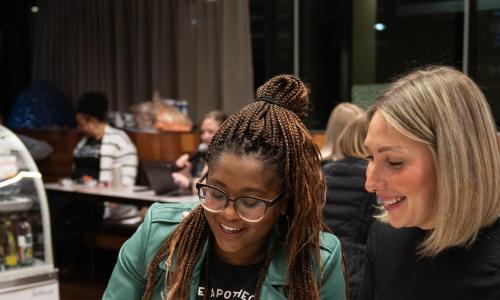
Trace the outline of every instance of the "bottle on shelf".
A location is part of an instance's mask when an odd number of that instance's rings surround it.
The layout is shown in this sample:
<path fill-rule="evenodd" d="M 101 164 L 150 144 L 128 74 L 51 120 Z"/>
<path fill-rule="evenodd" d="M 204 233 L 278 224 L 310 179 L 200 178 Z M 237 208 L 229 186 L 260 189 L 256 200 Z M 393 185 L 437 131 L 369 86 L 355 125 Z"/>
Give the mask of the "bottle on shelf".
<path fill-rule="evenodd" d="M 33 240 L 32 227 L 26 216 L 27 215 L 23 215 L 21 219 L 17 222 L 16 229 L 17 236 L 18 256 L 18 263 L 21 265 L 31 265 L 33 262 Z"/>
<path fill-rule="evenodd" d="M 44 260 L 44 238 L 43 225 L 40 212 L 36 212 L 31 211 L 29 214 L 29 221 L 31 225 L 32 229 L 33 239 L 33 257 L 41 260 Z"/>
<path fill-rule="evenodd" d="M 6 218 L 4 221 L 4 225 L 3 238 L 4 242 L 5 260 L 5 264 L 8 269 L 17 267 L 18 263 L 17 245 L 14 233 L 12 229 L 12 224 L 11 220 Z"/>

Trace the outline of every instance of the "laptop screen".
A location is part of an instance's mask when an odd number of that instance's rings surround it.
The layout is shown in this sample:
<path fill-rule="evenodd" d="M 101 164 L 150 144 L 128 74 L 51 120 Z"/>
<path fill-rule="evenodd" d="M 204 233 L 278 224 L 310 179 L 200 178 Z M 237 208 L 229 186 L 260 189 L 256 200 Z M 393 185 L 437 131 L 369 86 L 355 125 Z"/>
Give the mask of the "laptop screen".
<path fill-rule="evenodd" d="M 173 169 L 172 165 L 164 162 L 143 162 L 143 169 L 146 175 L 150 187 L 154 190 L 156 195 L 162 195 L 170 193 L 179 189 L 175 183 L 172 176 Z"/>

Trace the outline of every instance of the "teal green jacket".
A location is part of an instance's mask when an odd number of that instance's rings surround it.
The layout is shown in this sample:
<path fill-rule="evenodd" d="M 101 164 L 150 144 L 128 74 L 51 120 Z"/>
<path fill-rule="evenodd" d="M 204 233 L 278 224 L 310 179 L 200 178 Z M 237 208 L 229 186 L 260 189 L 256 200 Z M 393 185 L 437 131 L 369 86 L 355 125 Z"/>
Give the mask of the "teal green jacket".
<path fill-rule="evenodd" d="M 150 262 L 158 250 L 161 244 L 173 231 L 183 218 L 193 208 L 195 203 L 186 203 L 180 204 L 176 203 L 160 204 L 156 203 L 151 206 L 142 224 L 134 234 L 121 248 L 118 259 L 104 295 L 102 299 L 141 299 L 145 288 L 145 275 Z M 321 233 L 320 240 L 321 247 L 320 252 L 323 268 L 322 272 L 323 282 L 320 288 L 321 299 L 336 300 L 345 300 L 345 286 L 342 268 L 340 243 L 334 235 L 327 233 Z M 286 254 L 282 250 L 274 255 L 261 290 L 260 299 L 287 299 L 283 289 L 287 284 L 286 280 L 287 270 Z M 209 245 L 205 245 L 202 257 L 195 268 L 192 278 L 190 300 L 196 300 L 201 267 Z M 155 287 L 153 299 L 161 299 L 165 291 L 165 281 L 166 265 L 165 261 L 159 264 L 160 276 Z"/>

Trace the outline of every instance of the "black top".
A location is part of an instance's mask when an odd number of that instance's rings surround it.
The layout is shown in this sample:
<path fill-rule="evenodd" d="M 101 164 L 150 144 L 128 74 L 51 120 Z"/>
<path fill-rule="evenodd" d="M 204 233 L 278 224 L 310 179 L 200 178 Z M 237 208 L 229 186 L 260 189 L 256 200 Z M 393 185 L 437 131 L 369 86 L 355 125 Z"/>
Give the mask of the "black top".
<path fill-rule="evenodd" d="M 365 263 L 365 272 L 359 299 L 368 300 L 378 299 L 382 300 L 410 300 L 415 299 L 430 300 L 434 299 L 473 300 L 500 299 L 500 219 L 495 224 L 482 230 L 474 244 L 468 249 L 453 247 L 432 258 L 421 258 L 416 253 L 416 248 L 426 235 L 425 231 L 415 228 L 394 229 L 389 225 L 376 222 L 372 227 L 368 240 Z"/>
<path fill-rule="evenodd" d="M 322 167 L 326 179 L 327 187 L 327 197 L 325 205 L 323 209 L 325 223 L 334 234 L 341 239 L 347 237 L 359 243 L 365 244 L 371 224 L 374 220 L 373 216 L 375 212 L 376 202 L 376 197 L 374 193 L 367 192 L 365 188 L 367 160 L 349 157 L 344 159 L 329 162 Z"/>
<path fill-rule="evenodd" d="M 88 138 L 86 144 L 82 147 L 76 150 L 74 154 L 74 167 L 72 173 L 71 178 L 76 180 L 80 179 L 84 175 L 90 176 L 94 179 L 99 180 L 100 164 L 100 153 L 101 141 L 93 138 Z"/>
<path fill-rule="evenodd" d="M 358 291 L 362 278 L 362 271 L 365 253 L 365 245 L 370 227 L 374 220 L 373 216 L 375 212 L 376 200 L 375 194 L 367 192 L 365 188 L 367 161 L 362 159 L 349 157 L 344 159 L 329 162 L 324 164 L 322 168 L 326 179 L 327 187 L 327 198 L 323 209 L 324 221 L 331 231 L 340 239 L 343 253 L 346 258 L 346 264 L 349 277 L 349 290 L 351 300 L 357 299 Z"/>
<path fill-rule="evenodd" d="M 253 265 L 243 266 L 237 266 L 229 264 L 221 260 L 215 255 L 210 254 L 208 269 L 208 285 L 210 286 L 211 294 L 209 299 L 252 299 L 256 288 L 259 273 L 263 265 L 263 261 Z M 203 299 L 204 297 L 206 281 L 206 269 L 201 272 L 198 290 L 198 299 Z"/>

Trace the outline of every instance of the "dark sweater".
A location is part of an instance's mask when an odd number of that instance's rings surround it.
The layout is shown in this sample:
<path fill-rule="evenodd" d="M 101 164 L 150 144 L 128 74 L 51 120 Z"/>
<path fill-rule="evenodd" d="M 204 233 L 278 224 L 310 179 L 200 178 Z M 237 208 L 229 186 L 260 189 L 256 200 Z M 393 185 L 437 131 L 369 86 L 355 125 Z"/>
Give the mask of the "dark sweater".
<path fill-rule="evenodd" d="M 378 299 L 382 300 L 410 300 L 415 299 L 430 300 L 434 299 L 475 300 L 500 299 L 500 219 L 495 224 L 482 230 L 474 243 L 469 249 L 459 248 L 451 248 L 432 258 L 423 258 L 416 255 L 416 248 L 426 235 L 425 231 L 415 228 L 395 229 L 388 225 L 376 222 L 372 227 L 368 240 L 365 263 L 365 272 L 359 299 L 368 300 Z"/>
<path fill-rule="evenodd" d="M 369 230 L 372 223 L 375 210 L 376 199 L 375 194 L 366 192 L 364 185 L 366 180 L 366 174 L 367 160 L 355 158 L 346 158 L 339 160 L 329 162 L 323 165 L 323 171 L 325 175 L 327 184 L 327 199 L 323 211 L 325 223 L 334 234 L 340 239 L 342 247 L 343 253 L 346 258 L 347 269 L 349 277 L 349 287 L 351 300 L 356 300 L 362 277 L 362 270 L 365 253 L 365 245 Z"/>

